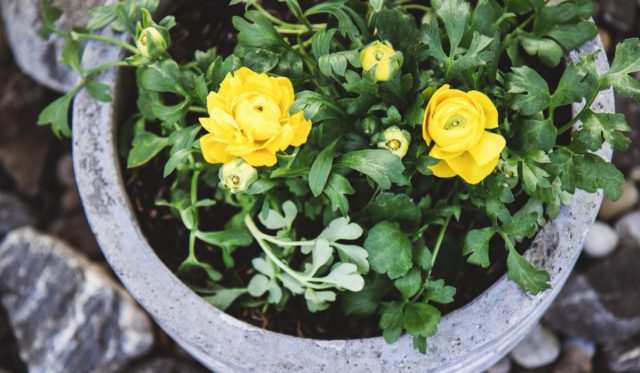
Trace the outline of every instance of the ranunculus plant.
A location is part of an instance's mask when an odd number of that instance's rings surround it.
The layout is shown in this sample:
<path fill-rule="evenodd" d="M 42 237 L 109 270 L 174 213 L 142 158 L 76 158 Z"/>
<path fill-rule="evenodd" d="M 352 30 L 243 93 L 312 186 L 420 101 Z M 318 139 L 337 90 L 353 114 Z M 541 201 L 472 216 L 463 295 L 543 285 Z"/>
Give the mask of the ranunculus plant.
<path fill-rule="evenodd" d="M 487 270 L 493 258 L 505 262 L 507 275 L 525 291 L 535 295 L 548 289 L 549 275 L 528 262 L 521 254 L 528 242 L 578 188 L 592 193 L 601 188 L 610 199 L 619 198 L 624 177 L 614 166 L 593 153 L 607 142 L 620 151 L 629 147 L 628 128 L 623 115 L 596 112 L 590 107 L 599 91 L 612 88 L 639 101 L 640 84 L 629 75 L 640 70 L 640 40 L 632 39 L 619 44 L 610 71 L 598 74 L 591 54 L 574 63 L 562 64 L 562 56 L 598 35 L 590 19 L 596 7 L 591 0 L 569 0 L 553 6 L 542 0 L 442 0 L 427 2 L 407 0 L 370 0 L 284 1 L 232 0 L 230 4 L 247 8 L 244 16 L 233 19 L 238 42 L 233 53 L 222 55 L 215 49 L 195 52 L 193 61 L 179 65 L 172 57 L 169 30 L 176 25 L 172 16 L 153 20 L 157 0 L 126 0 L 94 9 L 87 27 L 61 31 L 53 24 L 59 13 L 47 0 L 43 1 L 44 33 L 61 35 L 66 41 L 62 60 L 83 77 L 77 87 L 42 111 L 39 122 L 51 125 L 56 134 L 69 135 L 68 108 L 74 95 L 83 88 L 98 100 L 110 101 L 110 88 L 97 79 L 99 72 L 115 67 L 134 68 L 138 91 L 137 108 L 130 121 L 127 166 L 134 169 L 160 157 L 171 197 L 157 202 L 185 226 L 190 238 L 175 250 L 185 258 L 176 272 L 205 299 L 220 309 L 251 308 L 260 311 L 289 309 L 296 299 L 305 302 L 304 312 L 326 312 L 330 307 L 352 318 L 375 317 L 375 325 L 389 343 L 408 332 L 418 350 L 426 352 L 427 338 L 436 333 L 443 306 L 455 300 L 457 280 L 469 270 L 459 259 Z M 91 67 L 81 66 L 81 43 L 89 39 L 124 47 L 126 58 Z M 129 32 L 132 42 L 100 33 L 103 28 Z M 571 120 L 567 112 L 574 102 L 586 104 Z M 225 216 L 218 231 L 204 229 Z M 282 9 L 288 9 L 287 18 L 281 20 Z M 206 276 L 195 281 L 194 271 Z M 201 256 L 203 247 L 214 250 Z"/>

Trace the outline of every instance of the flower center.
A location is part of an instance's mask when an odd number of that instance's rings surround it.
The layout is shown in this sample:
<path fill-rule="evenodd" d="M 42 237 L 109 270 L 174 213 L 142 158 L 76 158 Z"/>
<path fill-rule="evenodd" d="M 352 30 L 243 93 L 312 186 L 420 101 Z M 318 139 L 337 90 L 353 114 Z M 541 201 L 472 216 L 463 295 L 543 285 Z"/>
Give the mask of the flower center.
<path fill-rule="evenodd" d="M 147 42 L 147 32 L 143 32 L 141 36 L 139 41 L 142 46 L 146 46 Z"/>
<path fill-rule="evenodd" d="M 236 175 L 234 175 L 230 177 L 230 179 L 232 183 L 233 184 L 237 186 L 240 182 L 240 177 Z"/>
<path fill-rule="evenodd" d="M 375 52 L 374 56 L 377 61 L 381 61 L 384 57 L 385 53 L 383 51 L 379 50 Z"/>
<path fill-rule="evenodd" d="M 460 115 L 453 115 L 445 124 L 444 128 L 445 130 L 449 130 L 454 129 L 460 127 L 464 127 L 466 123 L 466 118 Z"/>
<path fill-rule="evenodd" d="M 401 143 L 399 140 L 395 139 L 392 139 L 388 141 L 387 140 L 386 147 L 389 149 L 394 151 L 399 149 L 401 145 Z"/>

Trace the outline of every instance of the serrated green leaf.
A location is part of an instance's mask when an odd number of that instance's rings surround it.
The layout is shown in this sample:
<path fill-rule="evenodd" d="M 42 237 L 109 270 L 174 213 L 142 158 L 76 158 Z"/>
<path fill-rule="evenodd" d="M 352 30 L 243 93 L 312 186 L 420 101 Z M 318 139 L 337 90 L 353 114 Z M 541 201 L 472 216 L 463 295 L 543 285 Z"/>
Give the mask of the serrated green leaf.
<path fill-rule="evenodd" d="M 519 124 L 514 128 L 515 134 L 513 144 L 516 148 L 522 151 L 550 151 L 556 144 L 558 130 L 549 119 L 542 120 L 528 119 Z"/>
<path fill-rule="evenodd" d="M 550 277 L 548 272 L 536 268 L 523 257 L 514 249 L 510 247 L 507 259 L 507 275 L 510 280 L 516 283 L 525 291 L 534 295 L 550 288 Z"/>
<path fill-rule="evenodd" d="M 371 316 L 377 311 L 381 304 L 381 301 L 385 296 L 394 286 L 386 276 L 379 275 L 375 275 L 372 280 L 367 280 L 363 289 L 359 292 L 347 292 L 342 295 L 342 310 L 346 316 L 365 317 Z"/>
<path fill-rule="evenodd" d="M 85 83 L 85 87 L 91 96 L 95 99 L 102 102 L 112 102 L 112 97 L 110 93 L 110 86 L 97 80 L 91 80 Z"/>
<path fill-rule="evenodd" d="M 468 2 L 461 0 L 443 0 L 441 6 L 436 11 L 437 15 L 442 19 L 448 37 L 450 42 L 450 55 L 453 55 L 462 40 L 470 13 L 470 7 Z"/>
<path fill-rule="evenodd" d="M 393 343 L 399 339 L 402 334 L 404 326 L 404 308 L 405 306 L 403 302 L 390 302 L 384 306 L 379 325 L 383 333 L 383 337 L 387 343 Z"/>
<path fill-rule="evenodd" d="M 355 190 L 351 185 L 347 178 L 339 174 L 335 173 L 330 175 L 330 177 L 324 189 L 324 193 L 329 199 L 332 211 L 340 210 L 341 213 L 346 216 L 349 211 L 349 202 L 346 196 L 349 195 L 355 194 Z"/>
<path fill-rule="evenodd" d="M 369 261 L 371 268 L 376 272 L 382 274 L 386 274 L 393 279 L 406 275 L 412 267 L 412 246 L 410 241 L 404 233 L 400 229 L 397 223 L 393 223 L 385 221 L 377 224 L 370 230 L 364 243 L 364 248 L 369 252 Z"/>
<path fill-rule="evenodd" d="M 550 94 L 548 84 L 540 74 L 531 68 L 526 66 L 512 68 L 513 73 L 508 74 L 509 87 L 508 92 L 513 95 L 511 107 L 522 114 L 528 116 L 533 115 L 547 108 L 550 102 L 549 98 Z"/>
<path fill-rule="evenodd" d="M 628 75 L 640 71 L 640 39 L 634 38 L 625 40 L 625 41 L 617 45 L 616 50 L 615 57 L 610 70 L 605 75 L 606 82 L 620 93 L 624 95 L 632 98 L 636 101 L 640 102 L 640 82 Z"/>
<path fill-rule="evenodd" d="M 574 139 L 585 145 L 589 150 L 594 151 L 598 150 L 605 141 L 609 143 L 616 149 L 622 151 L 627 150 L 632 140 L 624 134 L 632 130 L 626 121 L 624 115 L 613 113 L 598 113 L 588 110 L 582 120 L 582 125 L 578 131 L 573 133 Z"/>
<path fill-rule="evenodd" d="M 448 304 L 453 303 L 456 292 L 456 288 L 445 284 L 444 280 L 441 279 L 437 280 L 429 280 L 425 286 L 426 294 L 427 299 L 431 302 L 442 304 Z"/>
<path fill-rule="evenodd" d="M 411 336 L 432 337 L 437 331 L 441 316 L 440 311 L 436 308 L 426 303 L 410 303 L 406 305 L 404 312 L 404 327 Z"/>
<path fill-rule="evenodd" d="M 489 227 L 485 228 L 472 230 L 467 233 L 464 244 L 463 253 L 464 257 L 468 255 L 467 262 L 480 266 L 483 268 L 488 268 L 490 264 L 489 253 L 489 245 L 491 238 L 495 235 L 496 231 L 493 227 Z"/>
<path fill-rule="evenodd" d="M 612 164 L 605 161 L 597 155 L 593 154 L 585 154 L 581 156 L 574 157 L 574 161 L 576 177 L 576 186 L 581 189 L 591 193 L 595 192 L 599 189 L 603 189 L 606 196 L 610 199 L 615 201 L 621 197 L 625 182 L 624 175 Z"/>
<path fill-rule="evenodd" d="M 553 39 L 545 37 L 538 37 L 525 33 L 521 33 L 518 38 L 524 50 L 531 56 L 538 56 L 545 65 L 552 67 L 559 65 L 562 59 L 564 52 L 561 46 Z"/>
<path fill-rule="evenodd" d="M 375 223 L 385 220 L 395 221 L 410 226 L 415 226 L 422 220 L 422 214 L 420 209 L 416 204 L 407 194 L 397 194 L 386 192 L 378 195 L 366 209 L 368 215 L 372 220 Z"/>
<path fill-rule="evenodd" d="M 50 124 L 52 130 L 56 136 L 61 137 L 61 136 L 70 137 L 71 133 L 68 118 L 69 107 L 73 98 L 73 95 L 68 93 L 50 103 L 39 115 L 37 123 L 39 125 L 46 125 Z"/>
<path fill-rule="evenodd" d="M 413 268 L 408 274 L 395 280 L 394 285 L 400 292 L 405 300 L 408 300 L 418 292 L 422 286 L 422 278 L 420 270 L 417 268 Z"/>

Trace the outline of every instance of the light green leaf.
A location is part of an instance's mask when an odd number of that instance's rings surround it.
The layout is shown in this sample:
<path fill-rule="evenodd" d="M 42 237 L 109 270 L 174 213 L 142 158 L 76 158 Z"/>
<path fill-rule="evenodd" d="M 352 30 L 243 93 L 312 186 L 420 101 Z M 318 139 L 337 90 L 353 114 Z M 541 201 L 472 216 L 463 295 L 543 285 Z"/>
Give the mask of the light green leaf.
<path fill-rule="evenodd" d="M 127 168 L 134 168 L 142 165 L 146 163 L 156 156 L 162 150 L 169 145 L 169 139 L 155 135 L 154 133 L 145 131 L 137 134 L 134 139 L 127 160 Z"/>
<path fill-rule="evenodd" d="M 359 292 L 364 286 L 364 279 L 359 273 L 356 265 L 351 263 L 337 263 L 331 270 L 330 274 L 322 279 L 326 282 L 333 283 L 338 289 L 345 289 L 354 292 Z"/>
<path fill-rule="evenodd" d="M 627 132 L 632 131 L 623 114 L 609 113 L 598 113 L 588 110 L 582 120 L 582 125 L 579 131 L 574 132 L 574 140 L 579 141 L 586 146 L 589 150 L 594 151 L 598 150 L 602 145 L 604 141 L 608 142 L 616 149 L 622 151 L 627 150 L 632 140 L 624 134 Z"/>
<path fill-rule="evenodd" d="M 436 11 L 438 16 L 443 20 L 447 35 L 450 41 L 450 56 L 454 55 L 455 51 L 460 44 L 463 37 L 470 13 L 470 7 L 468 2 L 461 0 L 444 0 L 440 8 Z"/>
<path fill-rule="evenodd" d="M 406 305 L 404 312 L 404 327 L 411 336 L 430 337 L 436 334 L 441 317 L 440 311 L 436 308 L 426 303 L 410 303 Z"/>
<path fill-rule="evenodd" d="M 68 115 L 69 107 L 73 98 L 73 95 L 68 93 L 50 103 L 39 115 L 37 123 L 39 125 L 45 125 L 50 124 L 52 130 L 56 136 L 61 137 L 61 136 L 70 137 L 71 131 L 69 126 Z"/>
<path fill-rule="evenodd" d="M 430 280 L 425 286 L 426 292 L 426 296 L 430 302 L 433 302 L 443 304 L 449 304 L 454 301 L 454 297 L 456 293 L 456 288 L 445 284 L 444 280 L 440 279 L 438 280 Z"/>
<path fill-rule="evenodd" d="M 233 303 L 237 298 L 246 293 L 247 293 L 247 289 L 243 288 L 234 288 L 232 289 L 223 289 L 216 291 L 214 295 L 210 296 L 203 296 L 203 299 L 211 304 L 217 308 L 223 311 L 227 310 Z"/>
<path fill-rule="evenodd" d="M 610 70 L 604 76 L 606 82 L 620 93 L 626 96 L 631 97 L 636 101 L 640 102 L 640 82 L 628 75 L 640 71 L 640 39 L 636 38 L 632 38 L 624 41 L 617 46 L 614 60 Z"/>
<path fill-rule="evenodd" d="M 422 278 L 420 270 L 417 268 L 413 268 L 408 274 L 395 280 L 394 285 L 400 292 L 405 300 L 408 300 L 415 295 L 419 291 L 422 286 Z"/>

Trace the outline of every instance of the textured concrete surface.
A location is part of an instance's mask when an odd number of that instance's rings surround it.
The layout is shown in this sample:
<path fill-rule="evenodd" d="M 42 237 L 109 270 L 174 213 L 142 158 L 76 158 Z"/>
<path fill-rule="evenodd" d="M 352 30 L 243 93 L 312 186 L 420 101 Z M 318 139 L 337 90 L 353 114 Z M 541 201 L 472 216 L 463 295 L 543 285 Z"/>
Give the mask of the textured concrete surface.
<path fill-rule="evenodd" d="M 470 304 L 444 317 L 437 335 L 430 339 L 428 352 L 425 356 L 412 349 L 410 338 L 405 336 L 395 344 L 386 344 L 382 338 L 324 341 L 297 338 L 268 331 L 246 324 L 212 307 L 189 289 L 165 267 L 146 241 L 130 207 L 122 180 L 114 139 L 117 121 L 127 98 L 119 89 L 122 81 L 115 72 L 109 72 L 102 77 L 114 87 L 116 100 L 114 105 L 96 102 L 84 93 L 77 98 L 74 108 L 74 162 L 84 206 L 105 255 L 116 273 L 134 296 L 172 337 L 204 364 L 217 372 L 311 372 L 334 371 L 363 372 L 411 371 L 476 372 L 490 367 L 519 342 L 537 323 L 562 287 L 579 255 L 589 228 L 594 220 L 602 199 L 602 193 L 590 194 L 578 190 L 571 205 L 562 208 L 560 215 L 540 232 L 525 256 L 550 272 L 552 289 L 533 297 L 525 294 L 505 276 Z M 85 52 L 85 62 L 89 64 L 116 57 L 118 50 L 93 45 Z M 600 94 L 593 107 L 595 111 L 613 111 L 613 96 L 611 90 Z M 598 39 L 584 45 L 579 52 L 590 54 L 603 47 Z M 600 72 L 608 68 L 608 62 L 601 52 L 596 58 Z M 608 146 L 598 154 L 610 160 L 611 151 Z M 576 52 L 569 55 L 574 61 L 580 53 Z"/>

